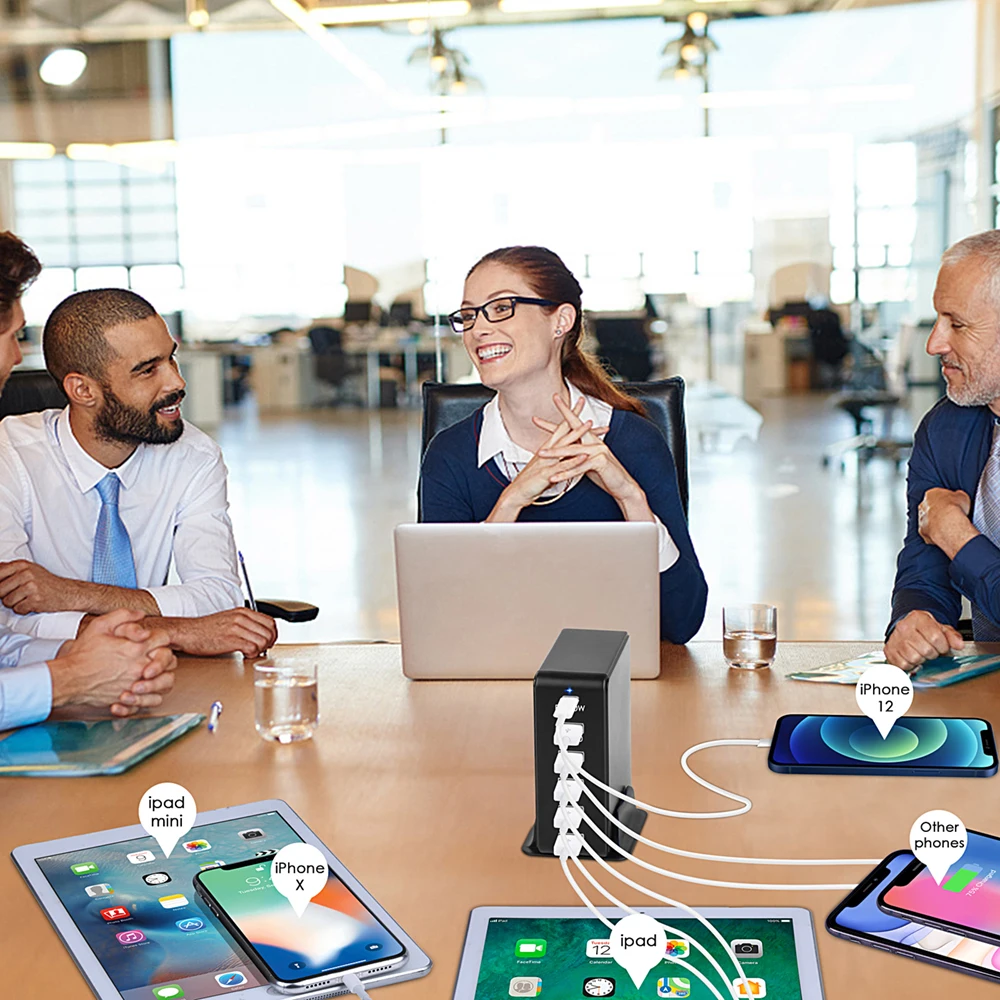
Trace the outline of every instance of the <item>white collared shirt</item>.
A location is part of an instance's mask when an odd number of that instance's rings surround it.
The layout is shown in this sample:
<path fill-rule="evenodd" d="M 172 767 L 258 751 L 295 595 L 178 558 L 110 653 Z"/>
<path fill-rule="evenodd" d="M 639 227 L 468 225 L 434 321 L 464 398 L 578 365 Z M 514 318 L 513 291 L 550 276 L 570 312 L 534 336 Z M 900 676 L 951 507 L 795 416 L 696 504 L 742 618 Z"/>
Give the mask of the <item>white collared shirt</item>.
<path fill-rule="evenodd" d="M 496 459 L 496 466 L 511 480 L 516 477 L 533 458 L 533 453 L 515 443 L 509 436 L 500 412 L 498 396 L 494 396 L 484 407 L 483 420 L 478 443 L 477 462 L 479 469 L 492 459 Z M 581 397 L 585 400 L 579 418 L 584 422 L 591 421 L 594 427 L 609 426 L 613 412 L 612 406 L 594 397 L 584 395 L 575 385 L 567 382 L 571 407 L 575 407 Z M 673 566 L 679 557 L 679 550 L 660 519 L 654 513 L 654 518 L 659 534 L 659 571 L 663 572 Z M 568 486 L 557 485 L 541 494 L 541 499 L 547 499 L 569 491 L 581 481 L 582 476 L 568 481 Z"/>
<path fill-rule="evenodd" d="M 72 434 L 68 409 L 6 417 L 0 424 L 0 561 L 28 559 L 60 577 L 90 581 L 94 539 L 101 501 L 95 486 L 111 470 L 120 478 L 119 511 L 131 539 L 138 587 L 151 594 L 164 617 L 197 617 L 243 605 L 232 526 L 227 512 L 226 471 L 219 446 L 189 422 L 177 442 L 163 445 L 142 445 L 116 470 L 107 469 L 88 454 Z M 41 638 L 75 638 L 82 612 L 19 615 L 0 605 L 0 624 Z M 180 584 L 166 585 L 171 562 Z"/>
<path fill-rule="evenodd" d="M 46 661 L 55 658 L 64 640 L 35 639 L 27 635 L 0 630 L 0 731 L 42 721 L 50 714 L 52 706 L 51 676 Z"/>

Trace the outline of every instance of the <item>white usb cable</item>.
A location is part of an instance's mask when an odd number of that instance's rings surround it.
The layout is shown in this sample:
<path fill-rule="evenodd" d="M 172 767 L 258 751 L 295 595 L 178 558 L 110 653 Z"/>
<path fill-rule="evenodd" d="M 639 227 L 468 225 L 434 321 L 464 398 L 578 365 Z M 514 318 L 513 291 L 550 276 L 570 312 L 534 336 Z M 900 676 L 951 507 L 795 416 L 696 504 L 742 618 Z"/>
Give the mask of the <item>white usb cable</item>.
<path fill-rule="evenodd" d="M 584 869 L 578 858 L 581 846 L 598 863 L 619 877 L 593 850 L 577 830 L 564 829 L 559 831 L 565 845 L 573 841 L 575 851 L 559 855 L 564 874 L 576 893 L 592 913 L 610 929 L 614 926 L 592 904 L 570 873 L 566 858 L 572 856 L 576 866 L 592 884 L 610 899 L 603 888 Z M 721 933 L 703 916 L 685 903 L 652 892 L 627 879 L 623 880 L 648 895 L 685 911 L 705 926 L 732 959 L 747 995 L 751 996 L 749 984 L 739 959 L 732 951 Z M 557 780 L 560 794 L 559 804 L 565 815 L 570 815 L 570 806 L 564 774 Z M 731 984 L 714 958 L 697 942 L 691 937 L 692 942 L 703 952 L 725 982 L 727 989 L 731 989 Z M 582 810 L 576 807 L 577 813 L 583 817 Z M 557 854 L 560 842 L 557 838 Z M 739 995 L 731 991 L 733 998 Z M 701 977 L 712 990 L 711 985 Z M 621 907 L 629 912 L 628 907 Z"/>
<path fill-rule="evenodd" d="M 567 859 L 570 855 L 564 853 L 558 856 L 565 877 L 577 895 L 594 917 L 611 931 L 615 928 L 611 921 L 600 912 L 577 883 L 569 869 Z M 683 965 L 701 979 L 718 1000 L 725 1000 L 701 971 L 675 959 L 666 959 Z M 704 953 L 715 967 L 728 988 L 730 984 L 714 957 L 690 936 L 692 943 Z M 603 888 L 596 883 L 579 861 L 578 857 L 572 856 L 577 868 L 610 900 L 614 900 Z M 617 901 L 613 901 L 622 909 L 630 913 L 636 912 Z M 693 909 L 691 912 L 705 922 Z M 671 933 L 680 933 L 668 927 Z M 736 993 L 731 993 L 731 997 L 735 997 Z M 749 990 L 748 983 L 745 988 Z"/>
<path fill-rule="evenodd" d="M 356 974 L 348 972 L 343 975 L 342 980 L 343 985 L 353 994 L 361 1000 L 371 1000 L 370 996 L 366 991 Z"/>
<path fill-rule="evenodd" d="M 605 785 L 582 768 L 572 767 L 571 773 L 580 775 L 596 786 L 650 812 L 672 818 L 693 819 L 719 819 L 739 816 L 749 812 L 752 807 L 752 801 L 743 795 L 720 788 L 695 774 L 688 765 L 688 758 L 700 750 L 721 746 L 742 746 L 767 747 L 770 742 L 750 739 L 735 739 L 731 740 L 716 740 L 700 743 L 686 750 L 681 758 L 681 767 L 688 776 L 699 785 L 723 797 L 740 804 L 739 808 L 712 812 L 681 812 L 668 810 L 639 801 Z M 563 695 L 557 704 L 552 716 L 556 719 L 556 744 L 559 748 L 561 761 L 567 766 L 566 747 L 560 744 L 559 737 L 562 733 L 563 723 L 575 713 L 579 700 L 578 696 Z"/>
<path fill-rule="evenodd" d="M 767 749 L 770 741 L 749 739 L 705 741 L 686 750 L 681 758 L 681 769 L 700 786 L 740 804 L 738 808 L 707 813 L 681 812 L 663 809 L 626 795 L 600 781 L 571 758 L 567 738 L 570 731 L 566 723 L 575 713 L 579 700 L 576 696 L 563 696 L 553 712 L 555 723 L 554 741 L 558 751 L 558 808 L 555 821 L 559 831 L 556 848 L 564 874 L 576 893 L 594 915 L 610 928 L 611 924 L 595 907 L 572 876 L 567 861 L 571 856 L 576 867 L 602 895 L 625 912 L 636 912 L 617 900 L 586 871 L 579 859 L 581 849 L 616 879 L 654 899 L 684 909 L 706 926 L 734 961 L 746 997 L 752 995 L 750 986 L 739 960 L 713 925 L 689 906 L 650 890 L 616 871 L 594 851 L 579 828 L 582 820 L 607 844 L 625 858 L 654 873 L 682 881 L 716 887 L 789 891 L 850 890 L 854 885 L 788 885 L 731 882 L 698 878 L 660 868 L 635 857 L 606 835 L 586 813 L 580 802 L 581 792 L 589 798 L 599 812 L 617 827 L 643 843 L 667 853 L 698 860 L 744 864 L 825 866 L 829 865 L 868 866 L 879 863 L 879 859 L 766 859 L 711 855 L 669 847 L 635 833 L 604 807 L 587 785 L 591 784 L 613 796 L 656 814 L 680 819 L 719 819 L 743 815 L 752 809 L 752 801 L 745 796 L 721 788 L 694 773 L 688 763 L 690 757 L 701 750 L 721 746 L 750 746 Z M 724 982 L 732 997 L 740 996 L 713 957 L 692 937 L 692 944 L 706 956 Z M 719 1000 L 721 996 L 708 980 L 694 968 L 678 961 L 699 977 Z"/>
<path fill-rule="evenodd" d="M 784 884 L 736 882 L 708 879 L 676 872 L 658 867 L 635 857 L 606 835 L 578 804 L 570 802 L 560 803 L 560 807 L 567 811 L 578 811 L 582 820 L 591 828 L 598 837 L 627 859 L 652 872 L 681 881 L 714 887 L 779 891 L 798 891 L 847 890 L 854 888 L 854 884 Z M 670 848 L 640 836 L 641 842 L 660 849 L 664 849 L 669 853 L 728 863 L 748 863 L 747 859 L 708 855 L 699 856 L 692 852 L 684 852 L 679 849 Z M 595 796 L 583 785 L 584 792 L 591 799 L 598 811 L 615 825 L 633 836 L 637 836 L 599 802 Z M 570 776 L 576 778 L 588 776 L 569 759 L 566 746 L 560 740 L 558 747 Z M 830 861 L 809 861 L 805 863 L 816 865 L 874 865 L 880 861 L 834 859 Z M 799 859 L 757 859 L 757 863 L 773 865 L 802 864 Z M 560 775 L 559 782 L 561 786 L 564 781 L 564 775 Z M 609 788 L 599 782 L 598 787 Z"/>
<path fill-rule="evenodd" d="M 701 952 L 712 966 L 729 989 L 729 981 L 717 959 L 695 938 L 660 920 L 666 931 L 680 938 L 688 939 L 695 949 Z M 594 878 L 586 869 L 578 858 L 573 858 L 574 864 L 579 871 L 598 892 L 614 906 L 630 914 L 634 914 L 638 912 L 617 898 Z M 665 956 L 666 961 L 679 961 L 670 956 Z M 711 990 L 711 985 L 702 977 Z"/>
<path fill-rule="evenodd" d="M 724 856 L 687 851 L 658 843 L 632 831 L 605 808 L 587 786 L 585 781 L 610 794 L 656 814 L 676 818 L 700 819 L 705 818 L 723 818 L 744 814 L 750 810 L 752 804 L 750 799 L 718 787 L 693 772 L 687 762 L 690 756 L 702 749 L 721 746 L 752 746 L 763 748 L 769 746 L 769 741 L 743 740 L 719 740 L 700 743 L 688 749 L 681 757 L 681 765 L 686 774 L 700 785 L 727 798 L 745 803 L 742 809 L 708 813 L 682 813 L 663 809 L 626 795 L 602 782 L 573 761 L 566 746 L 560 738 L 561 732 L 557 725 L 556 738 L 561 769 L 561 773 L 577 780 L 584 793 L 599 811 L 616 826 L 650 847 L 679 857 L 723 863 L 792 866 L 871 866 L 879 864 L 882 859 L 789 859 Z M 753 884 L 706 883 L 727 887 L 754 888 Z"/>

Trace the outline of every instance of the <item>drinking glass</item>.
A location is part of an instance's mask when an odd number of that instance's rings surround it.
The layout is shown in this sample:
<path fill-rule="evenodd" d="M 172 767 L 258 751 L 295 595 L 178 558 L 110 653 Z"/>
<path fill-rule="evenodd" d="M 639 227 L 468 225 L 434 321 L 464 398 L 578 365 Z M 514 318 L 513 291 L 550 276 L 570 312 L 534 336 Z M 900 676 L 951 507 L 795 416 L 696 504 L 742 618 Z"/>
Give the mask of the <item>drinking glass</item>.
<path fill-rule="evenodd" d="M 731 667 L 746 669 L 768 668 L 774 660 L 776 649 L 776 630 L 777 612 L 774 606 L 763 604 L 724 606 L 723 613 L 723 656 Z"/>
<path fill-rule="evenodd" d="M 317 673 L 315 663 L 299 662 L 279 663 L 266 659 L 257 662 L 254 667 L 255 703 L 255 726 L 258 733 L 265 739 L 285 744 L 310 739 L 319 722 Z"/>

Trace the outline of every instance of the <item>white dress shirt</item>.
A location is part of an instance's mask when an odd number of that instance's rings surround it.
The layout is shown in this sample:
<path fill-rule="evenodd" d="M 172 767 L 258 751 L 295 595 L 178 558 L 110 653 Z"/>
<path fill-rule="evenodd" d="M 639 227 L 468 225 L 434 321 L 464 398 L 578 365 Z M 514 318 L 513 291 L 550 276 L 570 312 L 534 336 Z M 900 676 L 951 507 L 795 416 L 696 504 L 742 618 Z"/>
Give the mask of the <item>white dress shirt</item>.
<path fill-rule="evenodd" d="M 482 426 L 479 439 L 477 460 L 479 469 L 492 459 L 496 459 L 496 465 L 512 481 L 534 457 L 533 453 L 515 443 L 509 436 L 500 412 L 498 396 L 494 396 L 485 406 Z M 613 410 L 611 405 L 594 397 L 584 395 L 577 387 L 566 382 L 570 397 L 570 406 L 575 407 L 580 398 L 585 399 L 580 415 L 581 422 L 592 421 L 592 427 L 609 426 Z M 659 571 L 663 572 L 673 566 L 679 557 L 679 550 L 660 519 L 654 513 L 654 518 L 659 534 Z M 580 476 L 554 486 L 540 495 L 540 499 L 551 499 L 576 486 L 584 477 Z"/>
<path fill-rule="evenodd" d="M 3 631 L 0 635 L 0 731 L 42 721 L 50 714 L 52 706 L 51 676 L 45 661 L 55 658 L 64 640 L 43 640 L 19 633 Z"/>
<path fill-rule="evenodd" d="M 227 511 L 226 469 L 217 443 L 188 422 L 181 437 L 174 444 L 142 445 L 115 471 L 120 479 L 119 510 L 131 540 L 138 587 L 151 594 L 164 617 L 197 617 L 243 605 L 232 526 Z M 0 423 L 0 561 L 28 559 L 60 577 L 90 581 L 95 533 L 101 504 L 95 485 L 110 471 L 88 454 L 73 436 L 68 409 L 8 417 Z M 65 612 L 19 615 L 0 605 L 0 626 L 40 637 L 66 639 L 75 636 L 83 613 Z M 179 584 L 166 585 L 172 562 Z"/>

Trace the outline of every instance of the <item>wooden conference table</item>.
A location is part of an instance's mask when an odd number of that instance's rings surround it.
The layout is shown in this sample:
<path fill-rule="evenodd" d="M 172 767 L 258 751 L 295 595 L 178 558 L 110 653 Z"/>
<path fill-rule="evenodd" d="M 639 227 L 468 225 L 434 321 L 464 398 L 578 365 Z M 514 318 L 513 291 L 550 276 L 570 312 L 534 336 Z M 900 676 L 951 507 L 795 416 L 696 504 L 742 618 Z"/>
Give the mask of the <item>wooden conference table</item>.
<path fill-rule="evenodd" d="M 252 667 L 236 659 L 183 661 L 170 711 L 206 710 L 217 697 L 226 705 L 218 733 L 197 730 L 122 776 L 90 779 L 0 779 L 0 829 L 4 854 L 17 845 L 135 823 L 139 795 L 157 781 L 177 781 L 191 790 L 201 810 L 272 798 L 285 798 L 435 960 L 430 977 L 386 988 L 383 1000 L 446 1000 L 451 996 L 469 909 L 480 904 L 577 904 L 556 860 L 525 857 L 519 848 L 533 820 L 532 688 L 529 682 L 409 682 L 400 674 L 398 646 L 278 646 L 275 657 L 315 659 L 320 668 L 321 726 L 313 740 L 293 747 L 264 743 L 253 730 Z M 768 771 L 764 749 L 733 747 L 708 750 L 694 759 L 699 774 L 754 799 L 753 811 L 739 818 L 697 822 L 650 817 L 645 834 L 676 846 L 711 853 L 755 856 L 880 858 L 906 845 L 911 821 L 929 808 L 949 808 L 974 829 L 1000 833 L 999 779 L 940 779 L 778 775 Z M 661 678 L 632 684 L 633 781 L 640 799 L 677 809 L 719 810 L 724 802 L 686 779 L 677 764 L 684 748 L 712 738 L 770 737 L 776 716 L 795 712 L 856 712 L 853 688 L 791 682 L 782 673 L 834 661 L 874 648 L 871 643 L 780 643 L 775 668 L 755 674 L 727 669 L 718 643 L 704 641 L 685 648 L 664 646 Z M 998 997 L 993 984 L 835 939 L 821 925 L 843 892 L 732 891 L 671 882 L 630 866 L 630 875 L 662 893 L 696 905 L 800 905 L 814 913 L 827 998 Z M 4 979 L 22 996 L 85 1000 L 91 993 L 11 863 L 0 863 L 0 892 L 4 913 L 0 949 Z M 640 847 L 640 857 L 707 877 L 746 881 L 854 882 L 869 869 L 779 869 L 686 862 Z M 1000 723 L 1000 677 L 989 676 L 916 697 L 912 713 L 985 717 Z M 616 882 L 613 891 L 630 904 L 652 903 Z"/>

